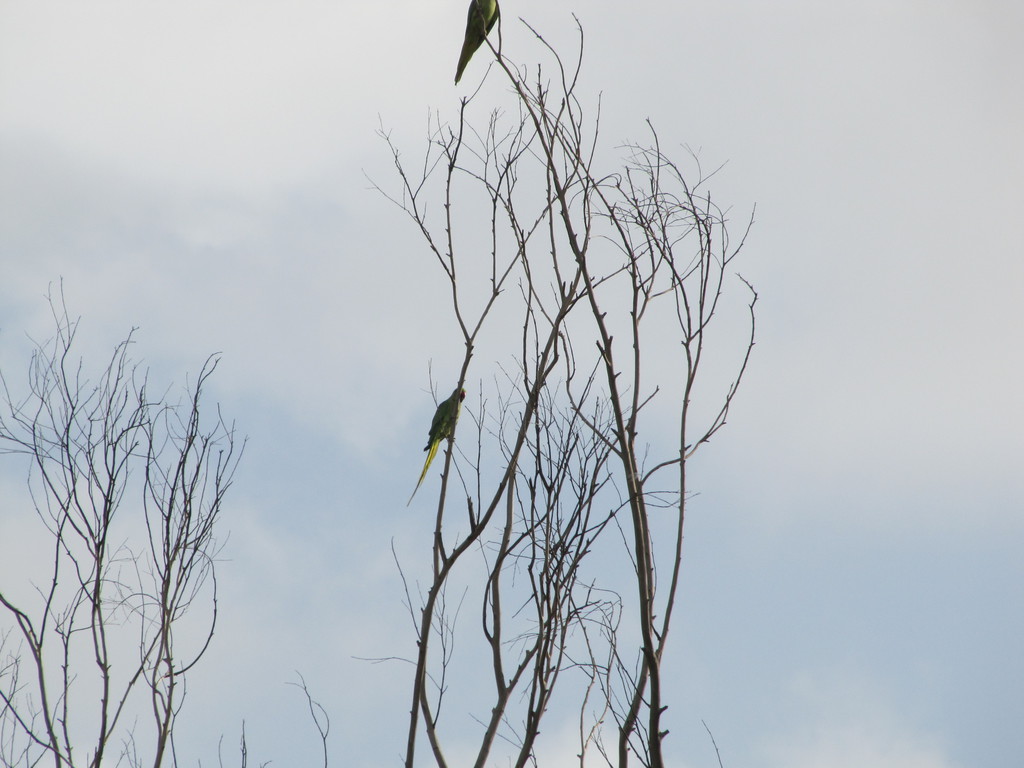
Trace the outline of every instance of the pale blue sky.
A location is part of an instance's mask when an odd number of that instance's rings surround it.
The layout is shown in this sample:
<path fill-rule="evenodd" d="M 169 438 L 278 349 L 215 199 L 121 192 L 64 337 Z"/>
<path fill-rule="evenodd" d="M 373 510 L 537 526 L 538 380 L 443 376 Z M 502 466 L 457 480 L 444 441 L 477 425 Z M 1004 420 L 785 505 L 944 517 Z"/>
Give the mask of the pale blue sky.
<path fill-rule="evenodd" d="M 1020 3 L 975 0 L 846 2 L 586 3 L 507 2 L 503 6 L 505 50 L 524 64 L 540 55 L 516 20 L 521 15 L 558 45 L 572 42 L 575 10 L 588 36 L 582 92 L 602 96 L 605 149 L 642 137 L 650 116 L 666 146 L 698 148 L 705 167 L 726 164 L 712 186 L 738 226 L 757 204 L 757 219 L 741 267 L 760 292 L 759 338 L 750 374 L 724 431 L 694 464 L 683 592 L 671 661 L 669 754 L 675 767 L 716 765 L 701 719 L 713 729 L 726 764 L 794 768 L 1000 768 L 1024 761 L 1024 413 L 1019 394 L 1024 374 L 1024 54 Z M 459 89 L 451 84 L 465 17 L 464 1 L 357 4 L 347 1 L 0 2 L 0 362 L 8 372 L 24 365 L 25 334 L 47 335 L 47 284 L 63 277 L 70 310 L 82 316 L 85 350 L 101 354 L 136 325 L 139 353 L 164 379 L 195 372 L 210 351 L 224 354 L 210 391 L 251 439 L 223 521 L 231 533 L 221 569 L 223 620 L 213 647 L 193 681 L 178 737 L 185 757 L 212 765 L 220 733 L 230 749 L 245 718 L 255 759 L 296 766 L 315 759 L 313 736 L 299 694 L 284 685 L 300 670 L 332 717 L 336 765 L 397 765 L 408 704 L 406 667 L 367 664 L 352 657 L 410 653 L 412 639 L 390 550 L 392 539 L 405 562 L 425 561 L 423 508 L 403 506 L 419 470 L 423 433 L 431 412 L 426 365 L 442 371 L 455 357 L 449 316 L 431 312 L 430 292 L 442 279 L 408 222 L 370 189 L 365 175 L 389 182 L 390 157 L 374 132 L 381 123 L 412 158 L 422 151 L 429 109 L 449 119 L 486 70 L 485 58 L 473 61 Z M 22 513 L 0 500 L 0 578 L 24 573 Z M 504 86 L 492 75 L 475 107 L 513 109 Z M 561 735 L 555 720 L 547 728 L 554 751 Z"/>

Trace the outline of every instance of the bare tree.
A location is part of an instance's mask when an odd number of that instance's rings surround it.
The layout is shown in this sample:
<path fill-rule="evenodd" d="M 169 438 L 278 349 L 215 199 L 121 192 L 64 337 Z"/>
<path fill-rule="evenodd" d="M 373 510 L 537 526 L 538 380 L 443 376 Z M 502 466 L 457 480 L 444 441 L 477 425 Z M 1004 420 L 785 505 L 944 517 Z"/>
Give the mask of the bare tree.
<path fill-rule="evenodd" d="M 0 452 L 27 460 L 32 506 L 52 545 L 50 576 L 31 593 L 16 595 L 13 585 L 0 585 L 3 633 L 0 637 L 0 763 L 6 766 L 95 766 L 124 762 L 132 766 L 173 764 L 174 720 L 182 705 L 187 675 L 208 648 L 217 622 L 217 593 L 214 566 L 220 545 L 215 534 L 223 500 L 242 452 L 233 427 L 216 410 L 209 422 L 199 416 L 204 388 L 217 366 L 217 358 L 209 358 L 179 400 L 151 389 L 148 374 L 131 357 L 132 334 L 117 345 L 105 369 L 93 379 L 74 351 L 78 322 L 70 320 L 62 299 L 50 299 L 57 332 L 51 340 L 36 347 L 29 369 L 26 395 L 16 395 L 9 377 L 1 374 Z"/>
<path fill-rule="evenodd" d="M 397 191 L 380 190 L 413 220 L 446 280 L 465 355 L 456 380 L 461 388 L 484 348 L 500 366 L 466 403 L 473 423 L 447 444 L 434 525 L 430 578 L 422 595 L 405 585 L 418 643 L 404 765 L 414 766 L 418 734 L 425 734 L 436 766 L 450 765 L 444 745 L 465 730 L 445 706 L 461 679 L 474 681 L 467 695 L 482 712 L 474 765 L 495 760 L 499 741 L 513 766 L 536 764 L 542 719 L 560 701 L 578 714 L 579 764 L 663 766 L 664 715 L 669 701 L 661 670 L 680 582 L 689 459 L 723 427 L 753 349 L 755 291 L 732 271 L 750 225 L 736 244 L 729 241 L 726 215 L 713 201 L 696 157 L 693 181 L 665 151 L 652 125 L 647 143 L 626 146 L 624 164 L 605 171 L 598 133 L 599 105 L 588 111 L 578 93 L 583 31 L 571 67 L 537 34 L 552 63 L 553 76 L 512 65 L 487 38 L 499 73 L 510 85 L 514 108 L 493 110 L 483 127 L 470 118 L 479 95 L 464 100 L 453 124 L 434 121 L 425 155 L 414 173 L 386 134 L 400 182 Z M 727 307 L 741 310 L 746 332 L 736 349 L 721 351 L 733 366 L 716 392 L 705 373 L 714 330 Z M 467 596 L 479 601 L 479 631 L 488 657 L 456 656 L 455 647 L 467 633 L 458 617 Z M 451 499 L 452 481 L 461 484 L 465 513 Z M 739 304 L 723 299 L 733 284 L 747 294 Z"/>

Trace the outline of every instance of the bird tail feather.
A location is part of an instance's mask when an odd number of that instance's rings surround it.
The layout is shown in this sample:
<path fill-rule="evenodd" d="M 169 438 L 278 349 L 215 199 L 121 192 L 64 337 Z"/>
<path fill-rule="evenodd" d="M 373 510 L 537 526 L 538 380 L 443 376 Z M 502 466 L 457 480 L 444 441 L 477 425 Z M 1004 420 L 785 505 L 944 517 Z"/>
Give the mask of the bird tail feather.
<path fill-rule="evenodd" d="M 429 451 L 422 471 L 416 486 L 407 504 L 408 507 L 422 483 L 429 468 L 438 450 L 441 440 L 435 440 L 429 447 Z"/>

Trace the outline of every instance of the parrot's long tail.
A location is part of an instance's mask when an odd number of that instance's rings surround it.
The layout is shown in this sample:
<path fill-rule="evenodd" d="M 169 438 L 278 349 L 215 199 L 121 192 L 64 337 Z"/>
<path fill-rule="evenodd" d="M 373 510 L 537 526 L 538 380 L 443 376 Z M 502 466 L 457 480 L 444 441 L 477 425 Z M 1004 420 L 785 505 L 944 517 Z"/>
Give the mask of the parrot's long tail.
<path fill-rule="evenodd" d="M 482 38 L 476 40 L 467 35 L 461 51 L 455 78 L 455 82 L 457 85 L 469 61 L 482 42 Z"/>
<path fill-rule="evenodd" d="M 441 441 L 436 439 L 429 447 L 429 451 L 422 471 L 416 486 L 407 504 L 408 507 L 422 483 L 429 468 L 438 450 Z"/>

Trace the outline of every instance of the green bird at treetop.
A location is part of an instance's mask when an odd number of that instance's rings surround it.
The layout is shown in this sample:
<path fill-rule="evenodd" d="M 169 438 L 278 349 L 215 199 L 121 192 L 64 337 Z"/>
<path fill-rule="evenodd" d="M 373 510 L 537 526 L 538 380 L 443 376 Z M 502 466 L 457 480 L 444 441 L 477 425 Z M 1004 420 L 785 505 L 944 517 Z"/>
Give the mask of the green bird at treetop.
<path fill-rule="evenodd" d="M 409 505 L 419 488 L 438 450 L 440 443 L 445 439 L 453 440 L 455 428 L 459 415 L 462 401 L 466 395 L 465 390 L 457 388 L 449 398 L 439 404 L 434 415 L 428 434 L 428 443 L 424 449 L 428 454 L 418 482 L 407 504 Z"/>
<path fill-rule="evenodd" d="M 466 66 L 473 55 L 480 46 L 497 21 L 500 14 L 497 0 L 471 0 L 469 8 L 465 37 L 459 60 L 455 77 L 455 84 L 459 82 Z"/>

